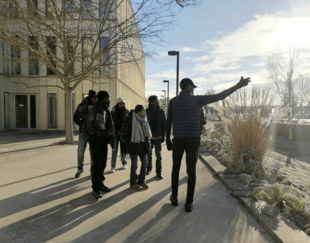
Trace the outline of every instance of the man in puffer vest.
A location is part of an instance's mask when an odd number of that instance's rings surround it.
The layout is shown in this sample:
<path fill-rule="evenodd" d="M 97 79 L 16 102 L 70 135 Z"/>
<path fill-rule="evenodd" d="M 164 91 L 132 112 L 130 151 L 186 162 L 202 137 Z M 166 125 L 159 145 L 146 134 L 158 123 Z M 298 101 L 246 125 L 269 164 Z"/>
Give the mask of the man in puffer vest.
<path fill-rule="evenodd" d="M 202 106 L 222 100 L 242 87 L 247 86 L 250 81 L 250 78 L 244 79 L 241 77 L 240 81 L 234 86 L 218 94 L 197 96 L 191 94 L 196 87 L 191 79 L 187 78 L 181 80 L 180 85 L 181 91 L 179 95 L 170 100 L 168 111 L 166 135 L 166 141 L 167 149 L 173 151 L 172 186 L 172 193 L 170 197 L 170 200 L 173 206 L 178 206 L 178 194 L 179 174 L 182 158 L 185 150 L 186 156 L 186 162 L 188 177 L 187 196 L 185 206 L 185 211 L 190 213 L 193 209 L 193 202 L 196 179 L 196 165 L 198 158 L 198 152 L 200 144 L 200 114 Z M 173 144 L 170 138 L 172 124 L 173 126 Z"/>
<path fill-rule="evenodd" d="M 147 109 L 146 110 L 147 117 L 151 130 L 152 134 L 151 143 L 151 149 L 149 154 L 148 155 L 148 159 L 147 170 L 146 175 L 150 174 L 152 169 L 152 150 L 154 146 L 155 148 L 156 162 L 156 174 L 157 178 L 162 179 L 163 179 L 162 170 L 162 161 L 161 150 L 162 146 L 161 145 L 164 141 L 165 137 L 166 123 L 166 118 L 164 110 L 159 106 L 159 104 L 157 96 L 153 95 L 149 97 L 148 102 L 149 100 L 149 105 Z"/>
<path fill-rule="evenodd" d="M 110 94 L 105 91 L 99 91 L 97 96 L 98 102 L 93 106 L 89 109 L 89 113 L 87 121 L 87 127 L 90 147 L 91 149 L 91 155 L 94 163 L 91 169 L 92 171 L 92 185 L 93 193 L 94 197 L 98 198 L 102 198 L 102 192 L 109 192 L 111 189 L 104 185 L 104 171 L 106 166 L 108 151 L 108 145 L 114 135 L 114 127 L 110 111 L 109 112 L 110 98 Z"/>

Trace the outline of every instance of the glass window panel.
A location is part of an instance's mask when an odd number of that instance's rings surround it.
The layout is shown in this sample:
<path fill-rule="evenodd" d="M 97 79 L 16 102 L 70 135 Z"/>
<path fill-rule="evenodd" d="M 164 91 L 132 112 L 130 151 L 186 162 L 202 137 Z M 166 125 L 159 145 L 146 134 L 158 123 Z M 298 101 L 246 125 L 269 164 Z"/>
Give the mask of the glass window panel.
<path fill-rule="evenodd" d="M 82 0 L 82 16 L 84 19 L 88 19 L 92 18 L 92 0 Z"/>
<path fill-rule="evenodd" d="M 91 54 L 92 48 L 91 39 L 90 37 L 87 37 L 83 38 L 83 44 L 82 42 L 83 46 L 83 68 L 88 65 L 90 56 Z"/>
<path fill-rule="evenodd" d="M 56 37 L 50 36 L 51 37 L 46 37 L 47 53 L 50 57 L 50 61 L 52 65 L 56 68 L 56 63 L 54 59 L 54 58 L 56 55 Z M 55 75 L 54 71 L 51 68 L 47 67 L 47 75 Z"/>
<path fill-rule="evenodd" d="M 57 99 L 56 94 L 49 94 L 47 95 L 48 99 L 48 127 L 51 128 L 57 128 Z"/>
<path fill-rule="evenodd" d="M 30 51 L 29 54 L 29 75 L 39 75 L 39 63 L 37 59 L 33 57 L 33 55 Z M 29 44 L 34 50 L 38 50 L 38 42 L 36 37 L 32 36 L 30 36 L 29 39 Z"/>
<path fill-rule="evenodd" d="M 11 45 L 11 74 L 14 75 L 20 75 L 21 73 L 20 56 L 20 47 L 19 47 L 15 45 Z"/>
<path fill-rule="evenodd" d="M 107 18 L 109 12 L 109 8 L 107 2 L 108 4 L 108 0 L 99 0 L 99 18 L 103 19 Z"/>

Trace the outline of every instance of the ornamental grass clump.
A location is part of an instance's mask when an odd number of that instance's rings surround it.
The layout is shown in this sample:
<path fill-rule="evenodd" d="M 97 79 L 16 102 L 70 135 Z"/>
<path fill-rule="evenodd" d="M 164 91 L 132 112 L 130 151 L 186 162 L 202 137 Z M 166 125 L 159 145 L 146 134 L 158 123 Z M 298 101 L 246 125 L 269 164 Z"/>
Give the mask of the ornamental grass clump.
<path fill-rule="evenodd" d="M 267 88 L 257 87 L 253 86 L 251 91 L 244 90 L 240 90 L 231 95 L 226 99 L 224 101 L 226 106 L 213 106 L 219 111 L 229 139 L 231 149 L 235 155 L 235 160 L 240 160 L 240 156 L 245 155 L 248 153 L 253 154 L 253 151 L 260 162 L 262 162 L 269 146 L 272 144 L 271 133 L 270 129 L 271 127 L 272 116 L 271 111 L 274 104 L 274 97 Z M 248 160 L 253 159 L 248 156 L 244 156 L 243 160 Z"/>

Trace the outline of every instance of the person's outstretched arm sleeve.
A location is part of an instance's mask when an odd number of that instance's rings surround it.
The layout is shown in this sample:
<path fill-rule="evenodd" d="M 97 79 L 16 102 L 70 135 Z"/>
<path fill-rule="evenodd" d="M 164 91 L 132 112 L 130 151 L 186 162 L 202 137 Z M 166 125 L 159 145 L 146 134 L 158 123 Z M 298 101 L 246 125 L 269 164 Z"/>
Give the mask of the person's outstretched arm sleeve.
<path fill-rule="evenodd" d="M 242 75 L 241 78 L 239 82 L 237 84 L 230 88 L 218 94 L 212 95 L 201 96 L 197 96 L 198 102 L 200 106 L 201 107 L 207 104 L 213 103 L 224 99 L 228 96 L 230 95 L 240 88 L 247 86 L 251 80 L 251 78 L 248 78 L 244 79 Z"/>
<path fill-rule="evenodd" d="M 171 132 L 171 128 L 173 121 L 173 113 L 172 102 L 170 101 L 168 108 L 168 113 L 166 125 L 166 139 L 170 139 Z"/>
<path fill-rule="evenodd" d="M 233 93 L 239 88 L 238 85 L 236 85 L 220 93 L 212 95 L 209 95 L 197 96 L 198 102 L 200 107 L 204 106 L 205 105 L 219 101 L 224 99 Z"/>

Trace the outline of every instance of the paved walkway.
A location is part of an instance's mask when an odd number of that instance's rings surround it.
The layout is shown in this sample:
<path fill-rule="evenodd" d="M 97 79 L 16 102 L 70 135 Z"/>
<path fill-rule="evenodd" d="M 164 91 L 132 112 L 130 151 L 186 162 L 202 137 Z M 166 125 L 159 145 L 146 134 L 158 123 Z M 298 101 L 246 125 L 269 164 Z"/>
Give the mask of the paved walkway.
<path fill-rule="evenodd" d="M 132 191 L 129 187 L 129 170 L 118 170 L 113 174 L 106 173 L 106 185 L 111 187 L 112 191 L 106 194 L 98 201 L 91 195 L 89 167 L 89 156 L 85 156 L 86 164 L 85 171 L 79 179 L 74 179 L 77 146 L 53 146 L 0 154 L 0 242 L 20 242 L 24 243 L 29 242 L 112 242 L 206 242 L 210 243 L 217 242 L 225 243 L 232 242 L 241 243 L 256 242 L 274 242 L 271 238 L 249 213 L 229 193 L 219 180 L 213 177 L 209 171 L 200 161 L 197 165 L 197 182 L 194 205 L 194 210 L 191 214 L 184 211 L 187 178 L 185 164 L 185 160 L 182 166 L 180 176 L 179 203 L 178 207 L 171 206 L 169 198 L 171 192 L 170 185 L 170 178 L 172 162 L 171 155 L 163 146 L 163 171 L 164 179 L 160 181 L 156 178 L 154 172 L 146 178 L 151 188 L 137 192 Z M 20 144 L 14 146 L 14 150 L 19 150 Z M 118 159 L 117 168 L 121 165 Z M 47 144 L 42 139 L 41 144 Z M 29 147 L 32 141 L 27 141 Z M 109 162 L 106 170 L 110 169 Z"/>

